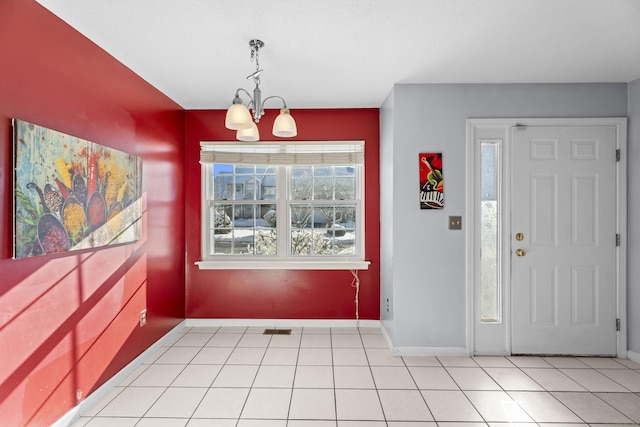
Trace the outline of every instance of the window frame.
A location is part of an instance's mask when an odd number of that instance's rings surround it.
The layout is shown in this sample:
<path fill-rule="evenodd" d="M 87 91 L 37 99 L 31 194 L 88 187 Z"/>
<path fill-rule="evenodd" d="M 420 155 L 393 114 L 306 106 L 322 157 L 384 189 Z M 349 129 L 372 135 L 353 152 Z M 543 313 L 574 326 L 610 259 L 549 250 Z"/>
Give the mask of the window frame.
<path fill-rule="evenodd" d="M 292 169 L 295 164 L 272 164 L 276 169 L 276 197 L 272 204 L 277 206 L 277 223 L 286 225 L 278 229 L 277 250 L 279 255 L 207 255 L 210 242 L 210 226 L 209 209 L 210 203 L 223 202 L 210 199 L 207 191 L 215 163 L 239 164 L 241 162 L 209 162 L 201 161 L 201 259 L 195 263 L 200 269 L 278 269 L 331 270 L 367 270 L 370 263 L 365 257 L 365 217 L 364 212 L 365 200 L 365 166 L 363 161 L 356 165 L 355 177 L 356 185 L 356 253 L 350 256 L 330 255 L 288 256 L 291 225 L 289 214 L 289 205 L 295 201 L 289 198 L 289 182 Z M 331 147 L 349 144 L 360 146 L 364 151 L 364 141 L 312 141 L 244 143 L 234 142 L 201 142 L 202 150 L 231 147 L 237 151 L 263 150 L 265 146 L 290 147 L 318 146 L 322 145 Z"/>

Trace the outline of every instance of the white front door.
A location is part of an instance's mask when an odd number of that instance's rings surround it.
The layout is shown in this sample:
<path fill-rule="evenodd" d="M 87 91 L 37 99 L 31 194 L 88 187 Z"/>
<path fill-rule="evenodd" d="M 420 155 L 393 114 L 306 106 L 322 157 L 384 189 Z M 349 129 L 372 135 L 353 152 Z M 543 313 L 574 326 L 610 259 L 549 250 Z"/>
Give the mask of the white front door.
<path fill-rule="evenodd" d="M 617 134 L 615 126 L 582 126 L 515 126 L 511 131 L 511 250 L 511 295 L 512 307 L 511 354 L 527 354 L 617 355 L 616 314 L 616 155 Z"/>

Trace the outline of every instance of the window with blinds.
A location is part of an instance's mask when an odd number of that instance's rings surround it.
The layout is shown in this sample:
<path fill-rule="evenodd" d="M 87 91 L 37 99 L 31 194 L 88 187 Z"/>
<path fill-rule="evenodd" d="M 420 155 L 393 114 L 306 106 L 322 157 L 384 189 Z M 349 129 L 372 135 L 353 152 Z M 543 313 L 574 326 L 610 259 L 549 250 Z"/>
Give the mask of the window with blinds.
<path fill-rule="evenodd" d="M 203 257 L 200 268 L 231 268 L 235 264 L 245 267 L 249 261 L 258 268 L 277 265 L 289 268 L 301 263 L 310 268 L 321 264 L 325 268 L 340 268 L 346 264 L 364 263 L 363 201 L 364 141 L 324 142 L 296 142 L 287 143 L 202 143 L 200 157 L 202 167 L 203 207 L 202 237 Z"/>

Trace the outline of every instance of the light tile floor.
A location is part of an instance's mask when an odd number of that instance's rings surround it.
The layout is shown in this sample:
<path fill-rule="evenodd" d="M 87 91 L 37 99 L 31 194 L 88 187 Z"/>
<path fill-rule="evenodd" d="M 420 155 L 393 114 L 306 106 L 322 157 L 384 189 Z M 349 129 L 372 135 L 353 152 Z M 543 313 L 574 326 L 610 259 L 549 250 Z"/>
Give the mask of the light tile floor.
<path fill-rule="evenodd" d="M 628 360 L 603 358 L 545 357 L 392 357 L 380 330 L 373 328 L 294 328 L 292 335 L 263 335 L 264 328 L 246 327 L 188 327 L 181 331 L 170 346 L 165 346 L 73 425 L 90 427 L 125 426 L 146 427 L 379 427 L 537 426 L 555 427 L 597 425 L 637 426 L 640 421 L 640 365 Z"/>

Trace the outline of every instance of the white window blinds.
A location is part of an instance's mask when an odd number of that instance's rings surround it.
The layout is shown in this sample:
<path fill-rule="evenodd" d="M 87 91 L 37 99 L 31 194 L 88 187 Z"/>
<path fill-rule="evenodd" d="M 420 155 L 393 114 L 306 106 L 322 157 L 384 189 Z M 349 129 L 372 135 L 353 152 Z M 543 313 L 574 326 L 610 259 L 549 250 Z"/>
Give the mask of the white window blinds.
<path fill-rule="evenodd" d="M 364 163 L 364 141 L 334 141 L 328 142 L 308 141 L 296 141 L 285 143 L 263 143 L 215 142 L 201 142 L 200 163 L 244 164 L 267 165 L 351 165 Z"/>

